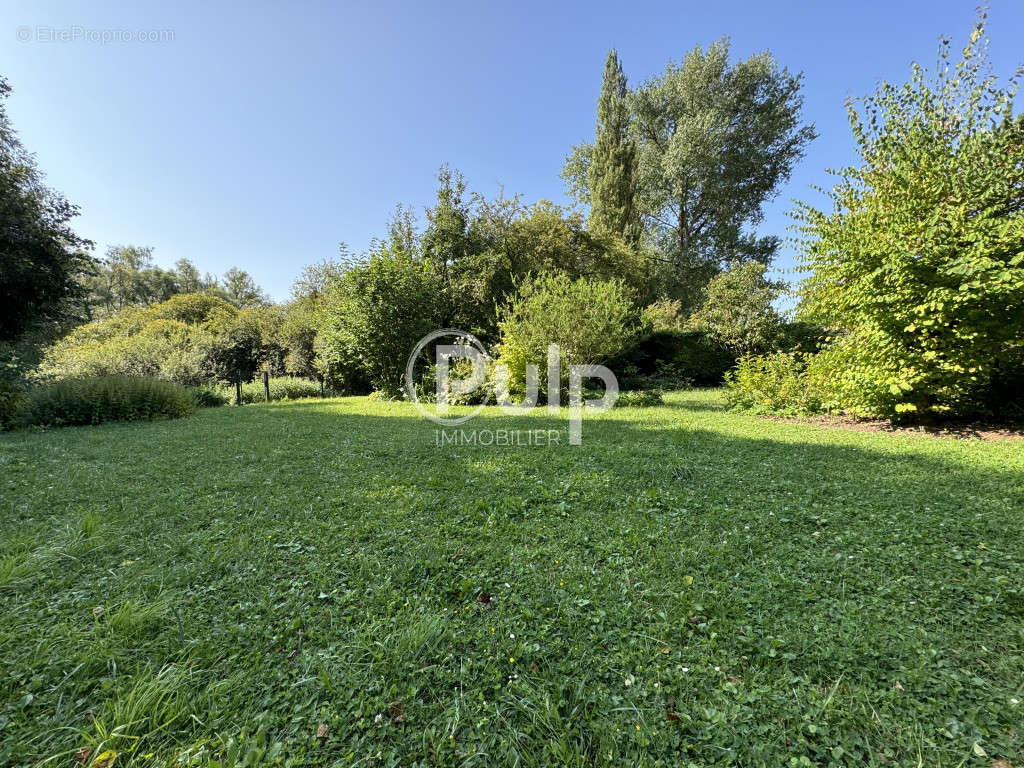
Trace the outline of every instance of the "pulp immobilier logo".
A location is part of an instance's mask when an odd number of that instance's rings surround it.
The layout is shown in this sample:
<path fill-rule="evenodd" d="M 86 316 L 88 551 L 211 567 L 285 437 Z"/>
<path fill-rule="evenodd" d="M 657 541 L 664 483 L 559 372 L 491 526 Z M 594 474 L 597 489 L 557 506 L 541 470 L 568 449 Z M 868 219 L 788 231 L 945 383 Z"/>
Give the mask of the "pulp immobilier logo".
<path fill-rule="evenodd" d="M 440 329 L 423 336 L 408 358 L 404 382 L 407 395 L 423 416 L 446 429 L 464 424 L 480 413 L 490 402 L 492 389 L 496 405 L 507 415 L 520 415 L 539 407 L 540 379 L 538 364 L 528 364 L 525 371 L 525 394 L 521 402 L 513 402 L 510 396 L 510 374 L 506 364 L 492 362 L 483 344 L 473 334 L 457 329 Z M 603 365 L 570 364 L 568 379 L 569 446 L 582 443 L 582 420 L 584 412 L 597 413 L 609 410 L 618 398 L 618 382 L 612 371 Z M 559 442 L 560 434 L 557 430 L 442 430 L 438 434 L 438 443 L 466 442 L 481 445 L 549 445 Z M 546 409 L 553 415 L 561 414 L 562 355 L 558 344 L 549 344 L 546 357 Z M 583 381 L 598 378 L 605 388 L 601 398 L 583 399 Z M 452 400 L 477 399 L 476 407 L 467 413 L 451 414 Z M 423 386 L 433 379 L 433 392 Z M 488 372 L 493 376 L 488 387 Z M 457 367 L 459 375 L 452 375 Z"/>

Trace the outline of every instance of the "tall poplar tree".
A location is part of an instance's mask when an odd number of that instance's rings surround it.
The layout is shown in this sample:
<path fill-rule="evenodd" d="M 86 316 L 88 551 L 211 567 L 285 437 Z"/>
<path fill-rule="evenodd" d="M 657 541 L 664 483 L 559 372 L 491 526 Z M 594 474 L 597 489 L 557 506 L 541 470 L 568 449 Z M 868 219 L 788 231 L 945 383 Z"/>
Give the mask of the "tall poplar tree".
<path fill-rule="evenodd" d="M 635 202 L 634 172 L 636 160 L 636 148 L 629 135 L 630 110 L 627 101 L 627 81 L 616 50 L 612 48 L 607 55 L 598 105 L 596 137 L 589 173 L 590 226 L 619 235 L 629 242 L 636 242 L 640 234 L 640 224 Z"/>

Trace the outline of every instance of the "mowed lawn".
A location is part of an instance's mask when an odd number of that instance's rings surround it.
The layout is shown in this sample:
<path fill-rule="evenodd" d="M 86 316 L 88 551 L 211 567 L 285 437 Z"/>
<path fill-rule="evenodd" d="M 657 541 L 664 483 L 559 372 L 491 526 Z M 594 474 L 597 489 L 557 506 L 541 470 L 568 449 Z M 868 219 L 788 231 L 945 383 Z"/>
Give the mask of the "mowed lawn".
<path fill-rule="evenodd" d="M 961 765 L 1024 764 L 1024 573 L 1024 444 L 871 433 L 775 422 L 726 412 L 714 391 L 673 393 L 662 408 L 617 410 L 584 420 L 582 446 L 437 446 L 434 426 L 407 404 L 352 398 L 213 409 L 180 421 L 0 435 L 0 674 L 0 765 L 103 763 L 116 765 L 600 766 Z M 490 408 L 462 429 L 558 429 L 567 440 L 567 422 L 540 412 L 518 418 Z"/>

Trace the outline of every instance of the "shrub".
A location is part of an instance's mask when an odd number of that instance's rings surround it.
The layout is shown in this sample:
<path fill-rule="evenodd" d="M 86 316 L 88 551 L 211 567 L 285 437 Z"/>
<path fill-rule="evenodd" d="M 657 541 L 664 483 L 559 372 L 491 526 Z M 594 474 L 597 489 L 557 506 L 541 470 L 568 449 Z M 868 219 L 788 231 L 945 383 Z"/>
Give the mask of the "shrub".
<path fill-rule="evenodd" d="M 644 308 L 641 313 L 641 326 L 645 332 L 672 331 L 680 331 L 684 330 L 685 320 L 682 311 L 682 304 L 680 300 L 664 299 L 655 302 Z"/>
<path fill-rule="evenodd" d="M 949 39 L 941 43 L 936 77 L 915 64 L 910 81 L 901 85 L 882 83 L 876 93 L 850 109 L 850 123 L 860 156 L 856 164 L 841 171 L 838 183 L 830 187 L 831 209 L 824 211 L 801 205 L 803 267 L 811 272 L 802 289 L 802 310 L 808 318 L 847 331 L 833 356 L 853 362 L 850 367 L 833 366 L 842 379 L 838 391 L 844 407 L 875 416 L 950 414 L 967 415 L 984 410 L 989 396 L 997 386 L 1001 366 L 1019 351 L 1024 328 L 1024 118 L 1013 111 L 1017 82 L 999 88 L 987 57 L 983 18 L 974 30 L 959 62 L 951 62 Z"/>
<path fill-rule="evenodd" d="M 828 334 L 827 329 L 819 325 L 804 321 L 798 320 L 783 323 L 779 326 L 776 344 L 778 351 L 814 353 L 818 351 L 825 345 Z"/>
<path fill-rule="evenodd" d="M 782 291 L 783 284 L 765 278 L 765 265 L 754 260 L 743 263 L 735 263 L 726 271 L 714 277 L 705 288 L 702 305 L 692 318 L 694 327 L 705 330 L 738 356 L 768 352 L 776 344 L 781 318 L 772 306 Z"/>
<path fill-rule="evenodd" d="M 39 368 L 41 376 L 55 379 L 113 374 L 154 377 L 190 386 L 210 385 L 220 381 L 230 381 L 240 375 L 244 381 L 265 365 L 278 372 L 291 351 L 282 333 L 283 311 L 275 307 L 262 307 L 239 310 L 220 298 L 199 294 L 179 294 L 164 302 L 144 309 L 130 307 L 112 316 L 78 327 L 48 350 Z"/>
<path fill-rule="evenodd" d="M 613 407 L 651 407 L 663 404 L 663 395 L 661 391 L 656 389 L 647 389 L 649 390 L 630 391 L 620 392 L 618 398 Z"/>
<path fill-rule="evenodd" d="M 120 376 L 106 376 L 65 379 L 30 390 L 27 403 L 18 414 L 18 424 L 26 426 L 57 426 L 92 425 L 107 422 L 178 418 L 192 414 L 196 408 L 196 402 L 186 388 L 178 384 L 151 378 Z"/>
<path fill-rule="evenodd" d="M 816 394 L 812 379 L 807 370 L 807 356 L 800 353 L 775 352 L 767 355 L 742 357 L 738 360 L 735 369 L 726 374 L 726 399 L 731 407 L 761 413 L 795 415 L 819 412 L 823 407 L 820 397 Z"/>
<path fill-rule="evenodd" d="M 450 405 L 475 405 L 487 402 L 493 404 L 497 402 L 497 391 L 494 361 L 487 359 L 485 363 L 484 381 L 479 387 L 467 393 L 448 392 L 448 401 Z M 421 402 L 435 403 L 437 398 L 436 384 L 438 375 L 437 365 L 428 365 L 415 383 L 416 393 Z M 451 381 L 470 378 L 473 374 L 473 363 L 469 358 L 457 357 L 450 362 L 449 377 Z"/>
<path fill-rule="evenodd" d="M 605 281 L 587 278 L 574 280 L 563 274 L 552 274 L 527 279 L 520 284 L 518 295 L 503 311 L 499 325 L 501 336 L 498 360 L 509 367 L 510 388 L 518 392 L 525 386 L 526 365 L 537 364 L 544 379 L 548 344 L 558 344 L 561 352 L 561 387 L 566 388 L 571 365 L 602 364 L 628 344 L 634 333 L 634 313 L 630 295 L 624 284 L 616 280 Z M 543 389 L 550 385 L 542 381 Z"/>
<path fill-rule="evenodd" d="M 155 318 L 161 318 L 173 320 L 191 325 L 198 325 L 222 318 L 232 318 L 239 312 L 233 305 L 218 297 L 206 294 L 194 293 L 174 295 L 166 301 L 151 307 L 148 314 Z"/>
<path fill-rule="evenodd" d="M 681 332 L 659 331 L 641 337 L 607 363 L 613 371 L 623 379 L 622 384 L 629 388 L 663 387 L 676 388 L 692 385 L 703 386 L 717 386 L 723 382 L 725 374 L 735 363 L 735 356 L 722 344 L 704 332 L 696 331 Z"/>
<path fill-rule="evenodd" d="M 306 398 L 321 398 L 321 386 L 319 382 L 311 380 L 291 377 L 273 377 L 269 379 L 270 397 L 271 401 L 290 400 Z M 242 385 L 242 404 L 248 404 L 265 402 L 265 391 L 261 377 L 256 380 Z M 227 387 L 220 391 L 229 402 L 234 402 L 235 392 L 234 387 Z"/>
<path fill-rule="evenodd" d="M 425 268 L 423 263 L 405 253 L 382 246 L 365 261 L 330 277 L 322 302 L 321 325 L 315 343 L 316 352 L 333 378 L 357 383 L 361 376 L 368 378 L 373 387 L 396 395 L 401 392 L 407 358 L 419 340 L 437 327 L 439 291 L 437 280 Z"/>
<path fill-rule="evenodd" d="M 26 402 L 25 392 L 15 384 L 0 377 L 0 429 L 9 429 L 14 423 L 17 415 Z"/>
<path fill-rule="evenodd" d="M 230 401 L 226 391 L 206 386 L 195 386 L 188 388 L 189 392 L 196 404 L 200 408 L 217 407 L 227 405 Z"/>

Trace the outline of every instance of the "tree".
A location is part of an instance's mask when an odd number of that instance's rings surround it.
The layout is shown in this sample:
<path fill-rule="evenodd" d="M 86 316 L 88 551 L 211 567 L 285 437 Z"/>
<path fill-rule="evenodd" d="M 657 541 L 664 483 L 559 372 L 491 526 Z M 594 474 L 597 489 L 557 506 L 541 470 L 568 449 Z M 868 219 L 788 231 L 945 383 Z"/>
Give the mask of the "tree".
<path fill-rule="evenodd" d="M 765 276 L 766 267 L 758 261 L 736 263 L 710 281 L 704 292 L 704 302 L 693 318 L 694 324 L 706 330 L 737 356 L 767 352 L 778 338 L 782 319 L 772 306 L 784 286 L 780 283 L 768 280 Z"/>
<path fill-rule="evenodd" d="M 1024 383 L 1024 144 L 1024 116 L 1014 115 L 1013 104 L 1022 70 L 1001 88 L 986 55 L 985 16 L 983 12 L 958 63 L 952 64 L 949 38 L 939 45 L 939 65 L 934 76 L 915 63 L 909 81 L 900 85 L 884 83 L 859 105 L 849 103 L 849 120 L 861 161 L 839 172 L 839 182 L 831 188 L 832 210 L 822 211 L 805 204 L 799 207 L 803 267 L 810 273 L 803 285 L 800 310 L 805 317 L 845 332 L 819 355 L 818 367 L 832 362 L 831 372 L 840 385 L 835 405 L 868 415 L 971 413 L 982 407 L 993 387 L 1016 371 L 1018 388 Z"/>
<path fill-rule="evenodd" d="M 83 280 L 87 295 L 86 307 L 89 319 L 108 316 L 130 306 L 148 306 L 165 301 L 175 295 L 200 292 L 217 294 L 227 299 L 227 295 L 219 289 L 217 281 L 209 276 L 201 278 L 195 265 L 187 259 L 179 259 L 173 269 L 166 270 L 154 264 L 152 246 L 120 245 L 108 248 L 104 258 Z"/>
<path fill-rule="evenodd" d="M 85 251 L 93 244 L 74 233 L 69 223 L 78 213 L 78 208 L 44 185 L 33 158 L 23 147 L 9 120 L 4 102 L 11 90 L 6 80 L 0 77 L 0 248 L 0 342 L 15 342 L 31 329 L 38 331 L 44 326 L 50 326 L 41 336 L 46 336 L 75 315 L 81 291 L 79 279 L 90 267 L 92 261 Z"/>
<path fill-rule="evenodd" d="M 688 271 L 696 271 L 699 284 L 720 265 L 734 259 L 754 258 L 766 262 L 773 256 L 777 243 L 774 238 L 757 239 L 743 229 L 762 220 L 762 206 L 788 177 L 814 133 L 812 126 L 800 126 L 800 78 L 779 67 L 770 53 L 760 53 L 729 67 L 729 42 L 724 39 L 711 45 L 706 52 L 697 46 L 679 65 L 669 63 L 663 76 L 646 81 L 634 94 L 635 132 L 639 146 L 638 181 L 641 209 L 677 269 L 681 284 L 686 284 Z"/>
<path fill-rule="evenodd" d="M 423 261 L 437 279 L 439 324 L 463 329 L 488 340 L 497 337 L 496 310 L 514 293 L 516 284 L 530 274 L 553 271 L 576 277 L 584 276 L 623 280 L 640 295 L 645 295 L 651 288 L 653 262 L 646 252 L 625 242 L 619 235 L 605 229 L 585 227 L 583 216 L 544 200 L 528 207 L 517 197 L 488 200 L 479 195 L 468 196 L 462 174 L 441 168 L 436 204 L 426 210 L 427 228 L 419 240 Z M 401 242 L 411 240 L 403 234 Z"/>
<path fill-rule="evenodd" d="M 202 278 L 196 266 L 188 259 L 182 258 L 175 263 L 174 274 L 177 293 L 200 293 L 209 287 Z"/>
<path fill-rule="evenodd" d="M 249 273 L 236 267 L 232 267 L 225 274 L 223 280 L 223 290 L 226 299 L 239 308 L 250 308 L 266 304 L 269 300 L 265 293 L 260 288 Z"/>
<path fill-rule="evenodd" d="M 635 188 L 634 175 L 636 160 L 636 148 L 629 134 L 630 115 L 627 100 L 627 81 L 616 51 L 612 48 L 607 56 L 598 106 L 595 143 L 589 167 L 590 225 L 596 229 L 618 235 L 628 242 L 635 243 L 640 236 L 640 224 L 635 202 Z"/>
<path fill-rule="evenodd" d="M 473 272 L 468 261 L 481 250 L 473 240 L 470 231 L 472 212 L 465 198 L 466 184 L 461 173 L 442 167 L 438 175 L 439 185 L 435 204 L 426 210 L 427 226 L 421 242 L 423 258 L 438 278 L 440 293 L 437 298 L 440 311 L 440 325 L 444 327 L 452 326 L 472 316 L 472 312 L 459 311 L 465 298 L 463 280 Z"/>
<path fill-rule="evenodd" d="M 283 317 L 279 332 L 280 343 L 285 351 L 283 362 L 285 372 L 294 375 L 312 378 L 325 378 L 327 367 L 317 353 L 316 339 L 328 289 L 332 281 L 341 278 L 345 270 L 345 265 L 337 261 L 326 260 L 320 263 L 307 266 L 292 286 L 292 300 L 283 307 Z M 340 247 L 342 258 L 351 262 L 346 244 L 342 243 Z M 345 382 L 336 382 L 340 386 Z"/>
<path fill-rule="evenodd" d="M 779 243 L 775 237 L 758 238 L 746 229 L 762 220 L 762 207 L 789 177 L 793 166 L 815 134 L 812 125 L 800 126 L 801 78 L 779 67 L 770 53 L 760 53 L 730 67 L 728 41 L 724 39 L 711 45 L 706 52 L 698 46 L 679 64 L 669 63 L 663 75 L 648 80 L 630 94 L 629 133 L 636 145 L 635 203 L 648 235 L 672 270 L 671 297 L 681 299 L 686 307 L 693 307 L 707 282 L 723 264 L 736 260 L 770 261 Z M 568 158 L 563 175 L 578 198 L 583 191 L 592 196 L 593 165 L 597 162 L 596 146 L 583 144 Z"/>
<path fill-rule="evenodd" d="M 390 246 L 382 243 L 364 260 L 331 277 L 324 296 L 316 342 L 317 353 L 331 376 L 342 381 L 364 375 L 377 390 L 392 394 L 401 392 L 407 357 L 420 339 L 438 326 L 438 281 L 422 260 L 410 256 L 394 242 Z"/>

